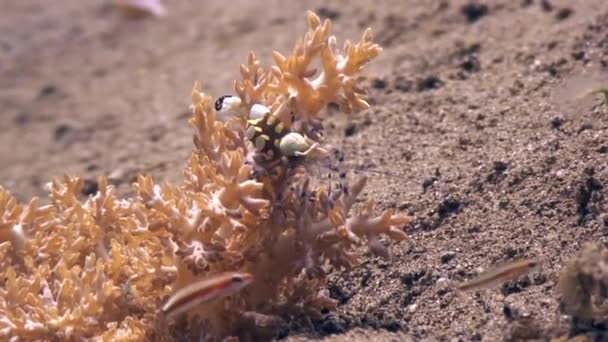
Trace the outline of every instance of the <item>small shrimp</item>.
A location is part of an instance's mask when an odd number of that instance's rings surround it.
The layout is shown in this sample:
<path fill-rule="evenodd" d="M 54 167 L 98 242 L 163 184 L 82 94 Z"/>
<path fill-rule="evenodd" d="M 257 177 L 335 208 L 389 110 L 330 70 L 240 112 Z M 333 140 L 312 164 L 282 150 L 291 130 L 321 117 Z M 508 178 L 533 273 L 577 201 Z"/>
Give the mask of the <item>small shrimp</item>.
<path fill-rule="evenodd" d="M 472 290 L 473 289 L 486 288 L 512 280 L 535 269 L 540 263 L 535 259 L 524 259 L 511 262 L 493 269 L 487 271 L 475 278 L 469 281 L 461 283 L 457 286 L 459 290 L 464 291 Z"/>
<path fill-rule="evenodd" d="M 227 272 L 196 282 L 176 291 L 166 302 L 162 307 L 161 310 L 165 317 L 172 317 L 187 311 L 195 306 L 222 298 L 238 292 L 252 282 L 253 278 L 251 274 L 247 273 Z"/>

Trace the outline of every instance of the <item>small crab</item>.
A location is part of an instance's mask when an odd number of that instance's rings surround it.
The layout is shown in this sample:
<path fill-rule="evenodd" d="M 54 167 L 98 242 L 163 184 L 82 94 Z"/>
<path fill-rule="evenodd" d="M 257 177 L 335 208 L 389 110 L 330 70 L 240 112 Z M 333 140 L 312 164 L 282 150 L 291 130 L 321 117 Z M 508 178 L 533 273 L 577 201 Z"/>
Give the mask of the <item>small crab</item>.
<path fill-rule="evenodd" d="M 245 134 L 246 138 L 250 140 L 256 151 L 261 154 L 268 160 L 284 157 L 289 158 L 309 156 L 314 151 L 319 151 L 323 155 L 327 155 L 326 151 L 320 148 L 318 142 L 315 142 L 299 133 L 293 132 L 286 128 L 282 121 L 272 114 L 269 108 L 261 104 L 254 104 L 251 108 L 248 116 Z M 215 109 L 224 120 L 230 115 L 239 115 L 243 109 L 241 98 L 231 95 L 224 95 L 217 99 L 215 103 Z"/>
<path fill-rule="evenodd" d="M 287 129 L 280 119 L 271 114 L 270 111 L 266 111 L 262 118 L 251 118 L 248 123 L 246 135 L 253 143 L 257 152 L 264 153 L 269 159 L 280 158 L 295 158 L 311 156 L 312 152 L 320 152 L 321 155 L 327 155 L 327 151 L 319 147 L 319 143 L 314 141 L 302 134 Z"/>

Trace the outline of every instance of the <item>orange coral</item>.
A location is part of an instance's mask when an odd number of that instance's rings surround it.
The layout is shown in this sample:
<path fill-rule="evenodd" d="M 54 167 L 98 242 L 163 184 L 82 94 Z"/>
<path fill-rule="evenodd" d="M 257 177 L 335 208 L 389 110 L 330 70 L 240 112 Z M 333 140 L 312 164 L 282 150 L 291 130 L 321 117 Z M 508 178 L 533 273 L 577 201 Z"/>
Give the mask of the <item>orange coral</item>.
<path fill-rule="evenodd" d="M 265 103 L 275 108 L 274 113 L 280 117 L 286 113 L 282 110 L 287 108 L 292 97 L 297 97 L 296 119 L 302 119 L 302 116 L 315 115 L 330 102 L 338 103 L 343 112 L 349 113 L 353 110 L 369 108 L 369 104 L 364 100 L 364 91 L 356 85 L 356 79 L 352 77 L 360 72 L 366 63 L 380 54 L 382 50 L 380 46 L 373 43 L 372 29 L 367 29 L 360 40 L 356 45 L 347 40 L 344 45 L 344 55 L 338 51 L 336 37 L 331 35 L 331 20 L 326 20 L 322 23 L 316 14 L 309 12 L 307 16 L 309 31 L 297 43 L 291 55 L 287 57 L 276 51 L 272 52 L 276 65 L 268 72 L 264 72 L 253 54 L 249 55 L 247 65 L 241 66 L 242 81 L 236 81 L 235 88 L 237 94 L 250 106 L 254 103 Z M 317 70 L 310 68 L 316 58 L 320 59 L 323 71 L 317 75 Z"/>
<path fill-rule="evenodd" d="M 191 125 L 195 128 L 194 149 L 184 172 L 185 179 L 182 185 L 155 184 L 149 176 L 140 176 L 135 185 L 138 197 L 118 200 L 102 176 L 99 180 L 99 192 L 82 203 L 76 198 L 82 186 L 82 180 L 66 177 L 62 182 L 54 181 L 50 184 L 52 204 L 39 208 L 36 198 L 27 206 L 19 204 L 0 187 L 0 246 L 2 285 L 0 292 L 0 335 L 33 338 L 63 337 L 67 339 L 98 338 L 105 340 L 138 340 L 170 334 L 177 323 L 186 323 L 193 335 L 202 330 L 207 338 L 220 338 L 232 335 L 245 339 L 268 338 L 285 322 L 276 314 L 289 312 L 293 318 L 303 314 L 317 314 L 324 308 L 336 306 L 324 288 L 327 263 L 339 269 L 355 266 L 360 256 L 359 245 L 366 244 L 372 252 L 387 257 L 387 250 L 379 240 L 380 234 L 399 241 L 407 237 L 401 229 L 411 218 L 388 211 L 374 217 L 371 201 L 359 211 L 350 213 L 366 182 L 365 177 L 334 190 L 323 186 L 311 171 L 329 154 L 323 147 L 321 109 L 333 101 L 345 112 L 369 107 L 355 77 L 364 65 L 380 53 L 382 48 L 372 42 L 371 30 L 366 30 L 360 43 L 346 43 L 343 54 L 336 49 L 336 38 L 331 36 L 329 20 L 322 23 L 314 13 L 308 12 L 309 30 L 289 57 L 274 52 L 276 66 L 264 71 L 252 53 L 241 69 L 242 80 L 234 82 L 236 97 L 230 101 L 230 116 L 220 112 L 224 107 L 202 91 L 200 83 L 194 83 Z M 254 281 L 237 295 L 194 308 L 176 322 L 167 322 L 158 310 L 167 295 L 196 281 L 228 271 L 252 273 Z M 310 68 L 317 58 L 323 70 L 319 73 Z"/>
<path fill-rule="evenodd" d="M 151 317 L 136 319 L 128 316 L 138 312 L 154 312 L 162 296 L 171 289 L 166 286 L 175 270 L 171 253 L 163 241 L 169 241 L 170 235 L 150 231 L 139 218 L 143 217 L 136 213 L 140 207 L 137 203 L 115 199 L 112 187 L 108 186 L 104 177 L 99 178 L 100 192 L 81 204 L 76 198 L 84 183 L 79 179 L 66 177 L 63 183 L 53 181 L 50 185 L 52 204 L 38 209 L 35 198 L 25 210 L 12 199 L 6 190 L 0 189 L 3 206 L 3 218 L 15 217 L 21 211 L 20 220 L 12 219 L 13 231 L 19 231 L 24 240 L 9 238 L 14 256 L 3 258 L 2 277 L 4 282 L 0 291 L 0 335 L 32 339 L 56 337 L 72 340 L 104 335 L 113 338 L 128 332 L 129 340 L 145 336 L 144 321 L 151 322 Z M 3 227 L 10 222 L 5 219 Z M 3 251 L 7 254 L 5 241 Z"/>

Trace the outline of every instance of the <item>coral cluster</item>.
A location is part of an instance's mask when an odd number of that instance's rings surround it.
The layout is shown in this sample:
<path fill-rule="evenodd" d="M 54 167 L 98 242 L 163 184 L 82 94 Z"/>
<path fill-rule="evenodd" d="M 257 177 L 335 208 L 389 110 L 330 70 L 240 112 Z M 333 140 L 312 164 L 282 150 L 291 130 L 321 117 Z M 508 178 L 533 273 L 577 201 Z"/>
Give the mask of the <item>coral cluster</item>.
<path fill-rule="evenodd" d="M 143 340 L 146 335 L 146 327 L 153 323 L 153 315 L 161 298 L 171 291 L 170 283 L 176 274 L 172 253 L 172 237 L 164 228 L 154 229 L 154 215 L 138 200 L 118 200 L 104 178 L 100 178 L 100 191 L 82 204 L 77 198 L 83 186 L 83 180 L 66 177 L 63 182 L 52 181 L 50 196 L 53 204 L 40 207 L 36 198 L 27 205 L 18 204 L 5 189 L 0 188 L 0 270 L 2 284 L 0 288 L 0 335 L 4 341 L 10 336 L 14 340 L 35 340 L 44 339 L 77 340 L 94 337 L 111 340 Z"/>
<path fill-rule="evenodd" d="M 265 71 L 252 53 L 240 69 L 241 80 L 235 82 L 234 96 L 216 101 L 196 83 L 192 93 L 192 125 L 195 129 L 194 149 L 185 170 L 183 185 L 157 184 L 148 176 L 140 176 L 135 184 L 137 197 L 119 200 L 102 176 L 99 180 L 99 192 L 82 203 L 77 198 L 83 181 L 70 177 L 50 183 L 52 204 L 40 207 L 36 198 L 28 205 L 18 204 L 4 189 L 0 189 L 0 336 L 39 339 L 58 337 L 64 339 L 140 340 L 171 335 L 186 325 L 191 332 L 210 338 L 238 337 L 245 340 L 271 337 L 285 321 L 303 315 L 317 315 L 323 308 L 331 309 L 336 305 L 324 289 L 327 270 L 354 267 L 361 256 L 360 244 L 366 244 L 373 253 L 386 256 L 387 252 L 380 240 L 381 234 L 400 241 L 406 237 L 401 228 L 410 218 L 388 210 L 375 217 L 371 200 L 360 208 L 353 208 L 366 183 L 365 176 L 350 182 L 343 178 L 336 189 L 326 185 L 315 171 L 332 155 L 324 146 L 322 110 L 330 103 L 336 103 L 346 113 L 369 107 L 357 82 L 357 76 L 365 64 L 382 52 L 368 29 L 358 43 L 346 42 L 343 51 L 337 48 L 329 19 L 322 23 L 318 16 L 308 12 L 309 30 L 288 57 L 274 51 L 275 66 Z M 236 295 L 193 308 L 176 320 L 166 320 L 158 310 L 172 292 L 195 282 L 226 271 L 245 272 L 254 276 L 252 283 Z"/>

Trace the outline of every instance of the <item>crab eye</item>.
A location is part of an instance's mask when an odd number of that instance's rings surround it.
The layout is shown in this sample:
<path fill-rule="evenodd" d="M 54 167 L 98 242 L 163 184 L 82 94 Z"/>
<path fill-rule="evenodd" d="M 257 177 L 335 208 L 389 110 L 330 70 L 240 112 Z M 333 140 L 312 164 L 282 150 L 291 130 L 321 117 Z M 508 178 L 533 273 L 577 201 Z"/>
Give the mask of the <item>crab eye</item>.
<path fill-rule="evenodd" d="M 224 104 L 224 101 L 228 98 L 233 96 L 231 95 L 224 95 L 220 97 L 216 100 L 216 101 L 214 106 L 216 111 L 220 111 L 222 108 Z"/>

